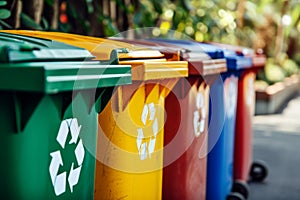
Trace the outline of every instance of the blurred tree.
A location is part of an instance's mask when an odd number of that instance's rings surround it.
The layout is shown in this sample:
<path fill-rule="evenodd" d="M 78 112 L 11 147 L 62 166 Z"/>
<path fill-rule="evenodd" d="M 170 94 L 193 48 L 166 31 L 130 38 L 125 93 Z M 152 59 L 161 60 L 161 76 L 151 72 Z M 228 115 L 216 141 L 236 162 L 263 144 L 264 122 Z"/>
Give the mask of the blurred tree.
<path fill-rule="evenodd" d="M 6 19 L 10 17 L 11 15 L 11 13 L 9 9 L 6 8 L 9 8 L 11 5 L 8 4 L 7 1 L 0 1 L 0 30 L 4 25 L 4 27 L 11 28 L 11 26 L 4 21 Z"/>
<path fill-rule="evenodd" d="M 274 56 L 286 51 L 291 56 L 295 55 L 300 31 L 300 7 L 299 0 L 193 0 L 75 0 L 27 0 L 25 5 L 25 0 L 0 1 L 2 9 L 0 9 L 0 24 L 2 29 L 9 29 L 9 28 L 20 29 L 54 30 L 89 35 L 105 37 L 114 35 L 125 30 L 146 27 L 155 27 L 151 33 L 156 36 L 168 34 L 168 30 L 174 30 L 178 31 L 172 36 L 179 38 L 184 34 L 198 41 L 212 41 L 242 45 L 251 47 L 255 49 L 263 49 L 268 56 Z M 289 24 L 284 24 L 283 19 L 292 21 Z"/>
<path fill-rule="evenodd" d="M 296 57 L 299 49 L 300 43 L 299 38 L 298 40 L 300 33 L 300 4 L 298 0 L 293 0 L 295 1 L 291 1 L 290 6 L 291 10 L 290 12 L 291 20 L 291 24 L 287 28 L 285 31 L 285 36 L 287 39 L 287 45 L 286 47 L 288 56 L 292 58 Z"/>

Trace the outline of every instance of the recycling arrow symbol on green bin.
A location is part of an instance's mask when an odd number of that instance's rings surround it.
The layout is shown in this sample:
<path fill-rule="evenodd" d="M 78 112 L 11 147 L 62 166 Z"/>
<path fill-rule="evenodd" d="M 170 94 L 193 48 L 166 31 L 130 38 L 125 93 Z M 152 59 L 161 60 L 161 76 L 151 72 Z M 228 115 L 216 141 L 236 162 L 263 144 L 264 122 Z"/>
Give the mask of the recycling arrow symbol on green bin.
<path fill-rule="evenodd" d="M 68 144 L 77 144 L 75 151 L 75 155 L 78 167 L 74 169 L 74 163 L 73 161 L 67 178 L 67 172 L 63 172 L 58 174 L 60 166 L 64 165 L 60 150 L 55 151 L 49 154 L 52 158 L 50 163 L 49 170 L 50 175 L 55 194 L 58 196 L 62 194 L 66 191 L 67 180 L 69 185 L 71 192 L 73 192 L 73 187 L 78 183 L 82 166 L 84 160 L 85 152 L 82 141 L 82 139 L 78 140 L 79 134 L 81 129 L 81 125 L 79 126 L 76 118 L 67 119 L 62 121 L 60 126 L 56 140 L 60 145 L 64 149 L 65 148 L 67 137 L 70 132 L 71 134 L 71 139 Z"/>

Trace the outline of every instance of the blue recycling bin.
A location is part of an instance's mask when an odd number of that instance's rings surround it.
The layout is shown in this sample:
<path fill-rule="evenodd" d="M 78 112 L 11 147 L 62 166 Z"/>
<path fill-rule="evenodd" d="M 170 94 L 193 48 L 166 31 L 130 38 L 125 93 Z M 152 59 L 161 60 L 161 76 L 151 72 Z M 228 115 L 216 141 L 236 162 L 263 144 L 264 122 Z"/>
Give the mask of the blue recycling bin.
<path fill-rule="evenodd" d="M 208 44 L 200 44 L 203 50 L 213 58 L 226 58 L 227 64 L 227 72 L 220 74 L 222 78 L 217 81 L 211 86 L 210 97 L 212 102 L 210 108 L 208 148 L 207 184 L 206 199 L 209 200 L 224 200 L 231 196 L 241 196 L 240 194 L 232 193 L 233 179 L 234 146 L 235 132 L 236 114 L 238 90 L 238 80 L 244 69 L 252 67 L 252 60 L 249 58 L 237 55 L 234 51 L 219 49 L 221 48 Z M 219 115 L 214 114 L 217 111 Z"/>

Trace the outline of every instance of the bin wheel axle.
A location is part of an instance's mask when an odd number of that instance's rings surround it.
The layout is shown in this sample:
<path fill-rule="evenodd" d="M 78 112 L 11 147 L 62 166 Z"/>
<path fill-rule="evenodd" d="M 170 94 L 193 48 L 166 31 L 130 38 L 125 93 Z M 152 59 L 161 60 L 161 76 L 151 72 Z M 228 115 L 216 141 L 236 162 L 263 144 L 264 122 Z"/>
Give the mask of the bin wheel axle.
<path fill-rule="evenodd" d="M 235 192 L 232 192 L 228 195 L 227 196 L 226 200 L 245 200 L 244 196 L 239 193 Z"/>
<path fill-rule="evenodd" d="M 235 180 L 233 184 L 232 191 L 232 192 L 241 194 L 245 199 L 248 199 L 250 189 L 249 188 L 248 184 L 246 182 L 239 180 Z"/>
<path fill-rule="evenodd" d="M 257 182 L 261 182 L 267 177 L 268 173 L 268 169 L 266 165 L 263 161 L 255 161 L 254 163 L 253 161 L 250 171 L 250 176 L 252 180 L 253 181 Z"/>

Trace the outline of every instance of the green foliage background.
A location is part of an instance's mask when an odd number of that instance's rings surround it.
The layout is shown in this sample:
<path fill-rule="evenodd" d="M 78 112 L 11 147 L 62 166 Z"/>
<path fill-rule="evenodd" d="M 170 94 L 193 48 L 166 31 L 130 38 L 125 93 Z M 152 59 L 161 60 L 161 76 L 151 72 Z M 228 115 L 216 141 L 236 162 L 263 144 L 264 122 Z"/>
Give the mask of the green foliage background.
<path fill-rule="evenodd" d="M 68 32 L 73 33 L 104 37 L 112 36 L 126 30 L 147 27 L 156 27 L 153 32 L 153 35 L 160 36 L 167 34 L 168 30 L 173 30 L 186 35 L 198 41 L 212 41 L 245 46 L 250 47 L 256 50 L 262 50 L 269 57 L 273 57 L 270 62 L 273 65 L 283 65 L 279 57 L 292 58 L 300 63 L 300 53 L 299 49 L 300 43 L 298 39 L 300 35 L 300 0 L 180 0 L 69 0 L 14 0 L 6 1 L 0 0 L 0 29 L 27 29 Z M 283 23 L 284 16 L 288 18 L 288 22 Z"/>

